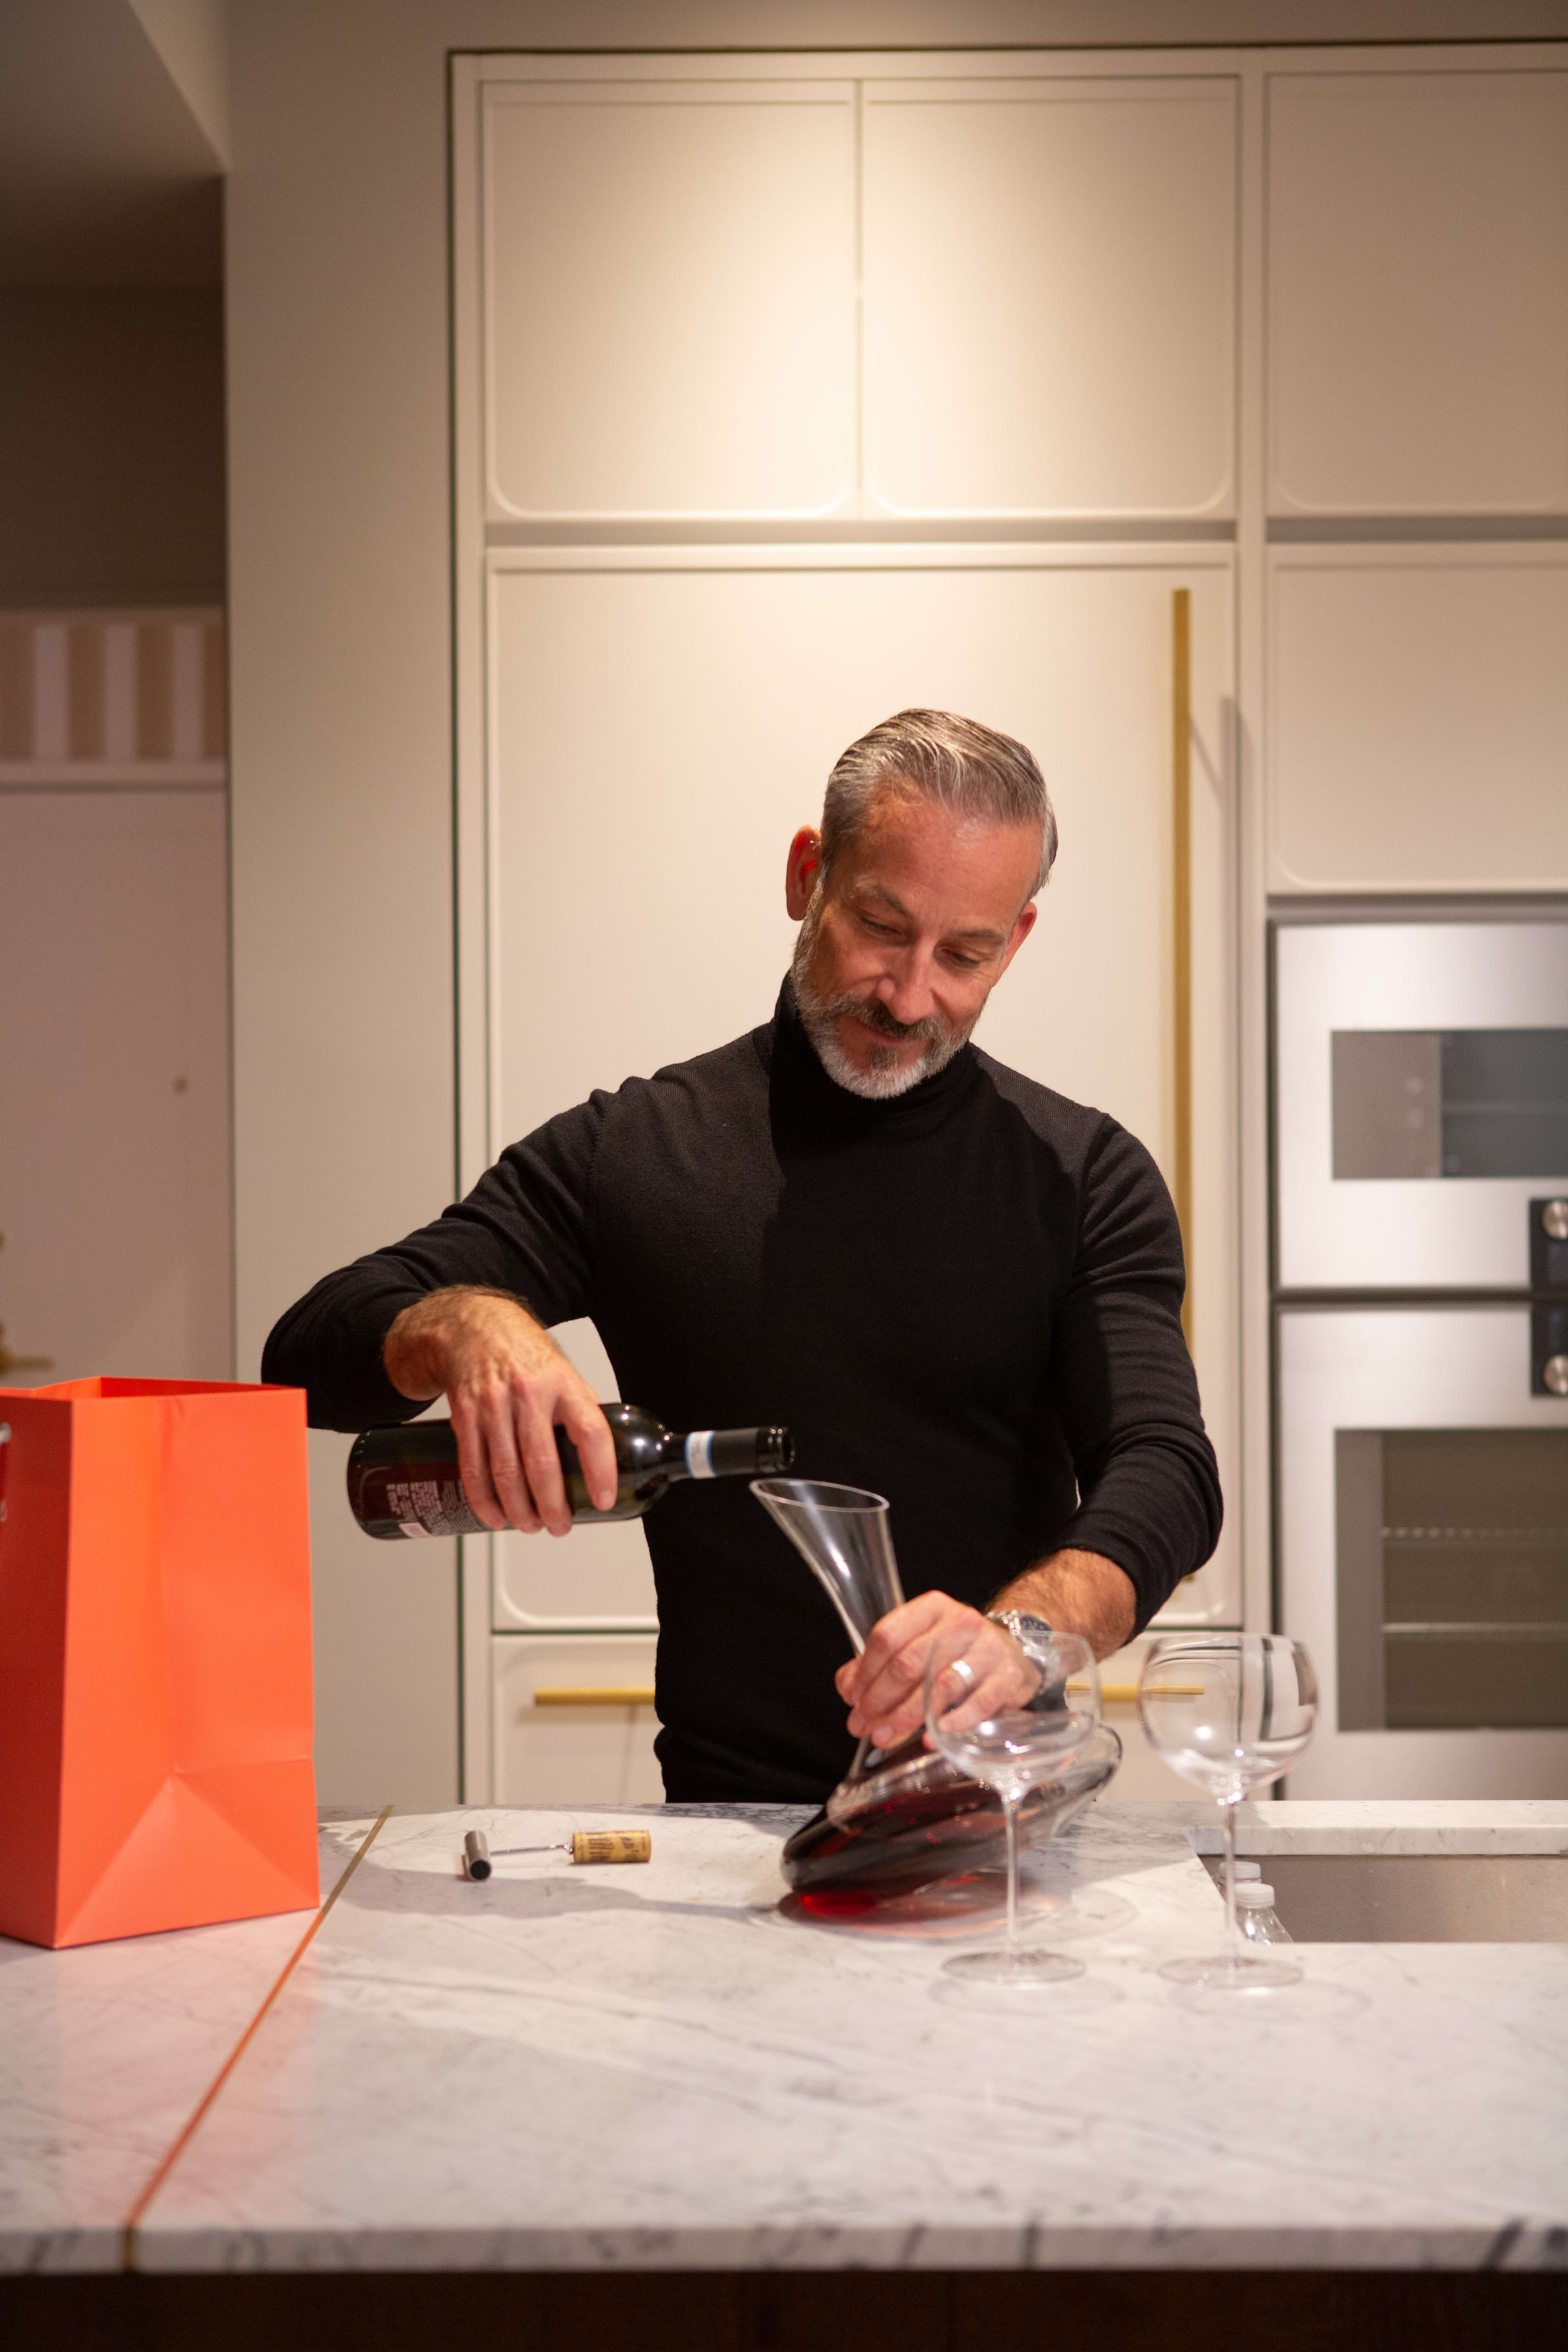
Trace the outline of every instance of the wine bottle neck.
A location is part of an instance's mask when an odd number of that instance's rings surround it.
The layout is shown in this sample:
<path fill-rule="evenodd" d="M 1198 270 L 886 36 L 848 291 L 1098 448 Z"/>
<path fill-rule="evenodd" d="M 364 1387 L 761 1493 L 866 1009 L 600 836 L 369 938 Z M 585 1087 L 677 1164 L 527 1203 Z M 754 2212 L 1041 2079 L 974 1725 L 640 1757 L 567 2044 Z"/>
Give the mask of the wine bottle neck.
<path fill-rule="evenodd" d="M 788 1467 L 794 1454 L 786 1433 L 776 1428 L 751 1428 L 694 1432 L 674 1442 L 680 1447 L 683 1473 L 696 1480 L 731 1475 L 754 1475 Z"/>

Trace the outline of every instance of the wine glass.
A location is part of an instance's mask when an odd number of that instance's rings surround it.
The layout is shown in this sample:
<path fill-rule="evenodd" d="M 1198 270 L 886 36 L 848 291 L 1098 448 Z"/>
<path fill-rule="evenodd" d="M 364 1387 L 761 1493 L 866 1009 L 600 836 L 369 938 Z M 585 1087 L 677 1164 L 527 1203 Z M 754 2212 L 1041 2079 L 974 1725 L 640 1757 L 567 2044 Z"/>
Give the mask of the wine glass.
<path fill-rule="evenodd" d="M 1053 1951 L 1020 1947 L 1018 1940 L 1018 1812 L 1030 1790 L 1055 1778 L 1086 1745 L 1100 1720 L 1100 1696 L 1097 1662 L 1086 1640 L 1064 1632 L 1018 1639 L 998 1622 L 967 1610 L 943 1628 L 929 1653 L 925 1686 L 926 1737 L 934 1748 L 970 1778 L 995 1790 L 1004 1811 L 1007 1845 L 1006 1942 L 1002 1952 L 967 1953 L 944 1962 L 944 1972 L 965 1979 L 1023 1988 L 1082 1974 L 1083 1962 Z"/>
<path fill-rule="evenodd" d="M 1225 1853 L 1226 1948 L 1214 1958 L 1182 1958 L 1163 1964 L 1160 1973 L 1174 1980 L 1226 1990 L 1253 1990 L 1299 1981 L 1302 1971 L 1296 1963 L 1258 1954 L 1241 1938 L 1235 1917 L 1236 1809 L 1252 1787 L 1277 1778 L 1302 1755 L 1312 1735 L 1320 1705 L 1315 1673 L 1306 1646 L 1285 1635 L 1218 1633 L 1168 1637 L 1154 1643 L 1145 1656 L 1137 1696 L 1142 1723 L 1151 1744 L 1173 1770 L 1214 1797 L 1221 1810 Z"/>

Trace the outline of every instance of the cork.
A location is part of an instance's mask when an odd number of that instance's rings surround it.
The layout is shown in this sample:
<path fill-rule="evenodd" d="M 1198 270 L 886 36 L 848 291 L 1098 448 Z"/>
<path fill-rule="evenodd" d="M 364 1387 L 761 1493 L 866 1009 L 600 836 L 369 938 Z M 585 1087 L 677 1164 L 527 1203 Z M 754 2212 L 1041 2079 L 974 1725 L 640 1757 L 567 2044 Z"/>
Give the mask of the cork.
<path fill-rule="evenodd" d="M 651 1832 L 645 1831 L 623 1832 L 576 1832 L 572 1838 L 572 1859 L 574 1864 L 603 1864 L 646 1863 L 651 1859 Z"/>

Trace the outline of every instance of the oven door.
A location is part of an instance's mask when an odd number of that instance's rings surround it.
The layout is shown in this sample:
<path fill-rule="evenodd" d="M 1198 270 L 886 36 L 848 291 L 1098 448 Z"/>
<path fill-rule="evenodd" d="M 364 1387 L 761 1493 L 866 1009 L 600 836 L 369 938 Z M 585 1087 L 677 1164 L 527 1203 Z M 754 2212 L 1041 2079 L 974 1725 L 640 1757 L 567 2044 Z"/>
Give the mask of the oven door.
<path fill-rule="evenodd" d="M 1531 1201 L 1568 1192 L 1568 922 L 1278 924 L 1275 934 L 1275 1108 L 1279 1286 L 1283 1289 L 1524 1289 L 1531 1282 Z"/>
<path fill-rule="evenodd" d="M 1568 1401 L 1531 1394 L 1531 1311 L 1525 1306 L 1282 1309 L 1279 1314 L 1281 1630 L 1306 1641 L 1319 1670 L 1323 1709 L 1311 1748 L 1289 1778 L 1292 1797 L 1561 1797 L 1568 1793 Z"/>

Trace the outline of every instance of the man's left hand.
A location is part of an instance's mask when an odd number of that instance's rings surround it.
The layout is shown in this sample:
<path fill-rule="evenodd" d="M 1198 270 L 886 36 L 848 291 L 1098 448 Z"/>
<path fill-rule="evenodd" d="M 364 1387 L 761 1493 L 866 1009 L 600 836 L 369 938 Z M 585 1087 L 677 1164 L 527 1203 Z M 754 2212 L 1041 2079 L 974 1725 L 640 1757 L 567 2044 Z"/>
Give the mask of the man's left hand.
<path fill-rule="evenodd" d="M 877 1623 L 861 1655 L 839 1669 L 835 1678 L 839 1695 L 852 1706 L 847 1728 L 856 1737 L 868 1735 L 877 1748 L 893 1749 L 924 1722 L 924 1676 L 931 1646 L 950 1625 L 961 1619 L 977 1621 L 973 1607 L 938 1591 L 929 1591 L 890 1612 Z M 1037 1675 L 1014 1690 L 1019 1654 L 1005 1629 L 980 1620 L 967 1656 L 979 1676 L 973 1696 L 979 1705 L 975 1719 L 996 1707 L 1025 1703 L 1039 1684 Z"/>
<path fill-rule="evenodd" d="M 945 1593 L 931 1590 L 889 1612 L 873 1630 L 863 1654 L 837 1670 L 835 1686 L 851 1708 L 847 1728 L 855 1737 L 867 1736 L 884 1752 L 909 1737 L 924 1720 L 923 1682 L 928 1656 L 937 1635 L 968 1607 Z M 997 1595 L 992 1606 L 1038 1615 L 1058 1631 L 1082 1633 L 1101 1660 L 1131 1639 L 1136 1622 L 1136 1594 L 1127 1573 L 1107 1557 L 1069 1548 L 1058 1552 L 1023 1574 Z M 994 1628 L 999 1658 L 1016 1656 L 1009 1638 L 1000 1626 Z M 1010 1694 L 998 1687 L 993 1696 L 996 1704 L 1023 1703 L 1028 1693 Z M 977 1647 L 971 1654 L 978 1665 L 985 1664 Z"/>

